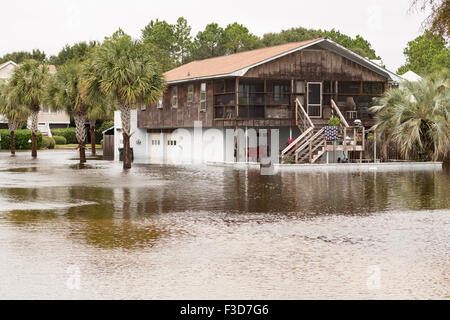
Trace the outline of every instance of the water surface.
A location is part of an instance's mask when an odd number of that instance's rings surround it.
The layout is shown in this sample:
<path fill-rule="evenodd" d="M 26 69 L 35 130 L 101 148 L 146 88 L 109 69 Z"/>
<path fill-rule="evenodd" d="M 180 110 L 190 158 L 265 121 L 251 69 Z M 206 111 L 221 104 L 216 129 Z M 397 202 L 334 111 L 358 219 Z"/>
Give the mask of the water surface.
<path fill-rule="evenodd" d="M 345 299 L 450 298 L 450 169 L 394 172 L 360 172 L 283 173 L 273 176 L 261 176 L 258 171 L 208 166 L 190 166 L 182 167 L 136 164 L 130 171 L 124 172 L 119 163 L 93 160 L 81 168 L 77 163 L 76 153 L 69 151 L 39 152 L 39 160 L 32 160 L 27 153 L 20 153 L 12 159 L 7 153 L 0 153 L 0 298 L 96 299 Z M 79 279 L 79 285 L 73 286 L 72 279 Z"/>

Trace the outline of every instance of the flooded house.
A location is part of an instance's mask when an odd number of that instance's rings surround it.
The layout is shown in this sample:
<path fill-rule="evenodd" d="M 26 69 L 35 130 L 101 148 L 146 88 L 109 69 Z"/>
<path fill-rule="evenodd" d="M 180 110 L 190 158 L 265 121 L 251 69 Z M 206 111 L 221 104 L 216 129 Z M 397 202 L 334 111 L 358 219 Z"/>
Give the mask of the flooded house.
<path fill-rule="evenodd" d="M 194 160 L 220 162 L 260 162 L 262 158 L 277 155 L 281 161 L 293 163 L 311 163 L 336 162 L 336 151 L 344 158 L 351 152 L 359 152 L 362 158 L 367 132 L 374 124 L 374 115 L 369 111 L 375 99 L 383 94 L 390 85 L 398 81 L 398 75 L 326 38 L 320 38 L 308 41 L 291 43 L 192 62 L 165 73 L 168 86 L 163 96 L 157 104 L 139 106 L 132 114 L 133 135 L 131 141 L 135 157 L 154 162 L 176 163 Z M 331 116 L 340 119 L 335 139 L 330 141 L 326 127 Z M 121 145 L 120 114 L 116 113 L 116 137 L 115 142 L 116 156 Z"/>

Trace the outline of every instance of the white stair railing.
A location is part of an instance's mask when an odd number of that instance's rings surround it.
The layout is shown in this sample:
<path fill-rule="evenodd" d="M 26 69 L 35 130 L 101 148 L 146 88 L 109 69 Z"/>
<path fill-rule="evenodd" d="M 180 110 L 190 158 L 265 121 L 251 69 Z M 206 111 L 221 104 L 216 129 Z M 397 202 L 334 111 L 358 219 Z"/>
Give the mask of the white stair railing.
<path fill-rule="evenodd" d="M 342 124 L 346 127 L 348 128 L 350 127 L 348 123 L 340 110 L 333 99 L 331 99 L 331 103 L 332 109 L 336 112 L 340 119 Z"/>

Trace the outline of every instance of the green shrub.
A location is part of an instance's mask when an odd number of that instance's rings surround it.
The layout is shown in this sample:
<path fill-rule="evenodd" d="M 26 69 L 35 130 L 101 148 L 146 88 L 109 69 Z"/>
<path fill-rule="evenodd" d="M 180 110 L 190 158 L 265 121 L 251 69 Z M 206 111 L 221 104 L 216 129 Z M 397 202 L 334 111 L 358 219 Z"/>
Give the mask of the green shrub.
<path fill-rule="evenodd" d="M 67 139 L 63 136 L 53 136 L 54 142 L 55 140 L 56 145 L 66 145 L 67 143 Z"/>
<path fill-rule="evenodd" d="M 15 146 L 17 150 L 24 150 L 31 149 L 31 145 L 28 141 L 32 139 L 31 130 L 26 129 L 24 130 L 15 130 Z M 5 150 L 6 149 L 10 150 L 10 134 L 9 130 L 0 130 L 1 142 L 1 149 Z M 37 146 L 39 150 L 42 146 L 43 139 L 42 134 L 39 132 L 37 136 Z"/>
<path fill-rule="evenodd" d="M 103 131 L 104 131 L 114 126 L 114 121 L 104 121 L 96 130 L 96 143 L 100 142 L 103 138 Z"/>
<path fill-rule="evenodd" d="M 328 126 L 332 127 L 336 127 L 340 125 L 341 122 L 339 118 L 337 117 L 331 117 L 328 122 Z"/>
<path fill-rule="evenodd" d="M 283 164 L 296 164 L 295 159 L 295 157 L 291 156 L 292 157 L 287 157 L 283 160 Z"/>
<path fill-rule="evenodd" d="M 103 144 L 104 140 L 102 139 L 101 139 L 100 144 L 103 148 Z"/>
<path fill-rule="evenodd" d="M 42 147 L 45 148 L 50 149 L 54 149 L 56 144 L 54 139 L 50 137 L 46 136 L 44 136 L 42 142 Z"/>
<path fill-rule="evenodd" d="M 60 129 L 52 129 L 51 132 L 53 136 L 61 136 L 65 138 L 66 140 L 66 144 L 77 144 L 78 142 L 76 136 L 76 128 L 64 128 Z"/>

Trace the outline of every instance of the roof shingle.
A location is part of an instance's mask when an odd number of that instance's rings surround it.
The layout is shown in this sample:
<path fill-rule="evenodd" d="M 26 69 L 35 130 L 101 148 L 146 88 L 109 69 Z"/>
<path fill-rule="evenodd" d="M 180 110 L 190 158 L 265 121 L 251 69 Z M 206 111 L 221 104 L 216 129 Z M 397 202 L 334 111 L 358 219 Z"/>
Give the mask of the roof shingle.
<path fill-rule="evenodd" d="M 254 65 L 269 59 L 315 42 L 322 39 L 322 38 L 299 42 L 290 43 L 264 48 L 218 57 L 192 62 L 181 66 L 165 73 L 166 79 L 169 82 L 211 77 L 229 74 Z"/>

